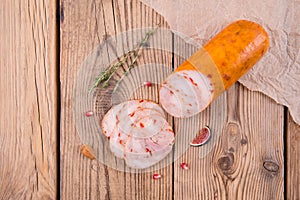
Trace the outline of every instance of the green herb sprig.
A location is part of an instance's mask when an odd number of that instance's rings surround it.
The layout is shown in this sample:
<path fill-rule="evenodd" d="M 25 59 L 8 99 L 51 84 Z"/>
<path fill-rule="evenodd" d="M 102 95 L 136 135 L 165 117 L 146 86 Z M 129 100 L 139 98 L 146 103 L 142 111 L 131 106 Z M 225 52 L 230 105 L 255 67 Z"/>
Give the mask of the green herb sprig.
<path fill-rule="evenodd" d="M 91 88 L 89 89 L 89 93 L 94 89 L 100 84 L 102 84 L 102 88 L 106 88 L 108 86 L 109 82 L 117 70 L 125 64 L 129 59 L 129 58 L 133 57 L 133 59 L 128 68 L 125 72 L 125 75 L 129 73 L 132 68 L 134 68 L 135 65 L 141 54 L 142 49 L 147 46 L 150 37 L 154 34 L 158 27 L 154 29 L 147 32 L 145 36 L 142 40 L 134 49 L 129 51 L 125 53 L 121 59 L 116 63 L 109 66 L 97 76 L 95 82 Z"/>

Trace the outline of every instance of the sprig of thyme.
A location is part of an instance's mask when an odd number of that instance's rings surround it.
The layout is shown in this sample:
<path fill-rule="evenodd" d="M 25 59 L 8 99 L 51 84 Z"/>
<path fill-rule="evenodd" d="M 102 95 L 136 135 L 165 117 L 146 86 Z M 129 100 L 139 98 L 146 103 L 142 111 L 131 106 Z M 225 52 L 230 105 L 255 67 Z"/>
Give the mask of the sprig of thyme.
<path fill-rule="evenodd" d="M 89 89 L 89 93 L 94 89 L 100 84 L 102 84 L 102 88 L 106 88 L 107 87 L 109 82 L 117 70 L 125 64 L 129 59 L 129 58 L 133 57 L 133 59 L 128 68 L 125 72 L 125 74 L 128 74 L 132 68 L 134 68 L 135 65 L 137 61 L 141 54 L 142 49 L 147 46 L 149 38 L 154 34 L 158 27 L 154 29 L 149 31 L 148 31 L 142 40 L 134 49 L 129 51 L 125 53 L 121 59 L 116 63 L 109 66 L 97 76 L 95 82 L 91 88 Z"/>

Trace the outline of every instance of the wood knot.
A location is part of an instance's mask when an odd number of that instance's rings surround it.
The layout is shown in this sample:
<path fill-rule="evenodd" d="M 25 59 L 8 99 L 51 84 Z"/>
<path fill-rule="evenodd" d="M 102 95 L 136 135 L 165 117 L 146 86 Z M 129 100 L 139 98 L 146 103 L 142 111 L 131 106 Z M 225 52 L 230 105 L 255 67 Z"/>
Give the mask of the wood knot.
<path fill-rule="evenodd" d="M 234 122 L 229 122 L 227 125 L 226 129 L 226 133 L 228 136 L 228 140 L 227 138 L 228 144 L 229 145 L 231 145 L 229 146 L 235 148 L 233 149 L 238 149 L 240 145 L 241 135 L 241 130 L 239 124 L 238 124 Z"/>
<path fill-rule="evenodd" d="M 266 170 L 270 172 L 277 173 L 279 170 L 279 165 L 276 163 L 272 161 L 264 161 L 263 164 L 263 166 Z"/>
<path fill-rule="evenodd" d="M 225 171 L 230 170 L 230 169 L 232 166 L 234 162 L 234 157 L 232 153 L 229 153 L 224 156 L 220 158 L 219 157 L 218 164 L 218 165 L 220 169 Z"/>
<path fill-rule="evenodd" d="M 243 139 L 245 138 L 241 139 L 240 143 L 242 144 L 240 145 L 246 145 L 248 143 L 247 139 Z"/>
<path fill-rule="evenodd" d="M 233 139 L 239 138 L 239 140 L 241 135 L 240 132 L 241 132 L 240 129 L 239 125 L 237 123 L 233 122 L 229 122 L 226 129 L 226 133 L 230 135 L 231 136 L 236 137 Z"/>

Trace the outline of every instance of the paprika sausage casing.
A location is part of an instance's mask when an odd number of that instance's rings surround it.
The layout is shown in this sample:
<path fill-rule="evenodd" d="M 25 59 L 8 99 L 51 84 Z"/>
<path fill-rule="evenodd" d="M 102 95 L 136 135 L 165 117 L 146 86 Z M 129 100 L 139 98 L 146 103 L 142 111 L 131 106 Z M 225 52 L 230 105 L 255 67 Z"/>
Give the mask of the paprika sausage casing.
<path fill-rule="evenodd" d="M 209 42 L 203 47 L 207 51 L 218 68 L 224 83 L 225 89 L 228 89 L 232 85 L 254 65 L 258 62 L 260 58 L 264 55 L 267 50 L 269 45 L 269 41 L 268 36 L 266 32 L 263 27 L 256 23 L 244 20 L 240 20 L 229 25 Z"/>
<path fill-rule="evenodd" d="M 229 25 L 225 28 L 200 49 L 178 67 L 162 84 L 159 92 L 160 94 L 160 100 L 163 107 L 168 113 L 176 117 L 190 117 L 200 112 L 204 109 L 216 98 L 223 92 L 231 86 L 253 66 L 264 55 L 267 50 L 269 43 L 268 35 L 261 25 L 253 22 L 245 20 L 239 20 Z M 194 90 L 195 98 L 187 100 L 183 100 L 181 97 L 186 95 L 182 91 L 188 91 L 190 90 Z M 199 73 L 197 80 L 195 81 L 188 71 L 193 71 Z M 186 73 L 186 79 L 178 78 L 174 77 L 183 72 Z M 197 87 L 202 88 L 200 89 L 191 88 L 190 83 L 194 83 L 197 82 Z M 192 108 L 191 105 L 198 105 Z M 168 84 L 170 80 L 173 84 Z M 180 84 L 180 90 L 177 88 Z M 186 86 L 186 90 L 182 89 Z M 200 90 L 202 94 L 198 94 Z"/>

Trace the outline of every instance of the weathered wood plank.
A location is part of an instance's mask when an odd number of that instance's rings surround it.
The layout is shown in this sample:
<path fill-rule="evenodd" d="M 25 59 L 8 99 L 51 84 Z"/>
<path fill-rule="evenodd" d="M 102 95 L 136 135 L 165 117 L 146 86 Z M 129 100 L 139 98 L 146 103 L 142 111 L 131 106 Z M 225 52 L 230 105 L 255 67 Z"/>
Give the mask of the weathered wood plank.
<path fill-rule="evenodd" d="M 94 1 L 90 3 L 82 0 L 80 1 L 60 1 L 61 54 L 60 66 L 61 98 L 61 131 L 60 136 L 61 140 L 60 145 L 60 175 L 61 173 L 60 182 L 60 199 L 92 199 L 93 197 L 99 199 L 108 199 L 109 195 L 107 191 L 106 179 L 104 166 L 97 164 L 97 161 L 88 159 L 80 154 L 80 148 L 81 142 L 76 132 L 74 123 L 72 103 L 73 91 L 75 80 L 81 64 L 85 58 L 94 47 L 96 47 L 105 34 L 104 25 L 104 21 L 98 21 L 98 17 L 102 17 L 103 10 L 101 7 L 101 1 Z M 98 26 L 101 26 L 100 31 L 98 31 Z"/>
<path fill-rule="evenodd" d="M 163 27 L 168 27 L 161 17 L 151 9 L 135 0 L 131 1 L 95 1 L 88 3 L 83 0 L 72 1 L 66 0 L 61 0 L 61 13 L 64 17 L 61 21 L 61 78 L 61 109 L 62 107 L 61 122 L 61 195 L 62 199 L 155 199 L 159 198 L 164 199 L 170 199 L 172 195 L 172 165 L 157 171 L 167 177 L 157 182 L 153 182 L 152 177 L 152 173 L 140 174 L 133 174 L 121 172 L 107 167 L 95 160 L 91 161 L 81 155 L 79 150 L 81 143 L 76 132 L 72 110 L 72 93 L 76 76 L 85 57 L 100 43 L 106 38 L 130 29 L 154 26 L 158 24 Z M 146 51 L 138 62 L 145 63 L 158 60 L 162 63 L 171 61 L 170 55 L 163 54 L 157 57 L 153 57 L 151 51 Z M 150 98 L 156 99 L 157 87 L 153 87 L 149 93 L 144 90 L 137 91 L 133 96 L 137 97 Z M 129 43 L 134 41 L 126 41 Z"/>
<path fill-rule="evenodd" d="M 57 66 L 57 45 L 56 6 L 55 1 L 8 1 L 1 1 L 0 8 L 0 39 L 1 43 L 0 48 L 0 90 L 1 94 L 0 105 L 0 199 L 56 199 L 57 193 L 57 167 L 56 162 L 57 150 Z"/>
<path fill-rule="evenodd" d="M 285 173 L 286 179 L 286 187 L 287 191 L 285 191 L 287 196 L 286 195 L 287 199 L 299 199 L 300 197 L 300 157 L 299 159 L 300 151 L 300 126 L 295 123 L 290 115 L 291 114 L 288 114 L 287 123 L 287 135 L 285 136 L 287 140 L 286 145 L 286 162 L 286 175 Z"/>

